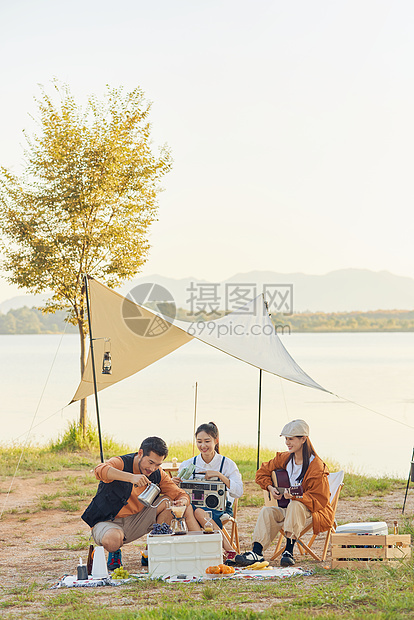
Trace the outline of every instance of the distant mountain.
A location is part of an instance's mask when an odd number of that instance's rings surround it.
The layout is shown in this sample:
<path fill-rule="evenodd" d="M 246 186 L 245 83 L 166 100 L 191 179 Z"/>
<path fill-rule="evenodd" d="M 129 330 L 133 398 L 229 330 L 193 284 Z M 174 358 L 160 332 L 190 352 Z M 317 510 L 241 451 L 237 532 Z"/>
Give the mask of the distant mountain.
<path fill-rule="evenodd" d="M 0 303 L 0 312 L 5 314 L 11 309 L 15 309 L 20 308 L 26 306 L 30 308 L 35 307 L 39 307 L 43 305 L 47 299 L 47 296 L 43 295 L 21 295 L 8 299 Z"/>
<path fill-rule="evenodd" d="M 139 284 L 154 282 L 166 288 L 172 295 L 178 307 L 189 308 L 191 304 L 195 305 L 202 300 L 202 295 L 214 305 L 213 293 L 216 293 L 217 303 L 221 309 L 225 308 L 232 309 L 233 293 L 244 293 L 240 288 L 244 287 L 246 295 L 250 295 L 250 299 L 267 289 L 272 296 L 277 290 L 277 285 L 282 285 L 271 310 L 276 311 L 275 305 L 280 302 L 279 311 L 284 313 L 309 311 L 314 312 L 341 312 L 400 309 L 409 310 L 414 308 L 414 278 L 398 276 L 385 271 L 377 272 L 360 269 L 344 269 L 330 272 L 324 275 L 312 275 L 300 273 L 284 274 L 271 271 L 254 271 L 246 273 L 239 273 L 222 282 L 207 283 L 204 279 L 188 278 L 178 280 L 157 275 L 134 279 L 122 288 L 122 294 L 126 294 Z M 288 307 L 283 307 L 282 300 L 285 295 Z"/>
<path fill-rule="evenodd" d="M 383 309 L 414 309 L 414 278 L 398 276 L 386 271 L 377 272 L 361 269 L 344 269 L 330 272 L 324 275 L 310 275 L 301 273 L 285 274 L 257 271 L 244 274 L 237 274 L 228 281 L 241 282 L 250 280 L 256 282 L 261 286 L 269 282 L 284 284 L 292 284 L 293 292 L 293 307 L 295 312 L 309 311 L 313 312 L 364 311 Z"/>
<path fill-rule="evenodd" d="M 203 305 L 208 309 L 232 309 L 267 289 L 274 300 L 270 307 L 272 312 L 278 311 L 288 314 L 292 311 L 297 312 L 342 312 L 402 309 L 409 310 L 414 308 L 414 278 L 398 276 L 385 271 L 376 272 L 362 269 L 345 269 L 330 272 L 324 275 L 312 275 L 300 273 L 284 274 L 271 271 L 255 271 L 237 274 L 222 282 L 209 282 L 193 277 L 175 279 L 157 275 L 135 278 L 120 288 L 119 292 L 125 296 L 138 285 L 155 283 L 169 291 L 178 307 L 195 310 Z M 5 314 L 9 309 L 21 307 L 25 305 L 29 307 L 42 305 L 44 296 L 17 296 L 0 304 L 0 311 Z"/>

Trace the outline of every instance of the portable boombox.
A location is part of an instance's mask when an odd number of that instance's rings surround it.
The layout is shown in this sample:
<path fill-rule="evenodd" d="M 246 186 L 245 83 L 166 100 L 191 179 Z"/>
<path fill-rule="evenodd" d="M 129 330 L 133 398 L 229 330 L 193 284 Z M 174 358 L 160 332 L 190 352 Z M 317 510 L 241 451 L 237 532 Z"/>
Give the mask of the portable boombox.
<path fill-rule="evenodd" d="M 190 497 L 191 503 L 196 507 L 211 509 L 215 509 L 221 511 L 225 511 L 226 501 L 226 485 L 222 482 L 199 480 L 183 480 L 180 482 L 180 486 Z"/>

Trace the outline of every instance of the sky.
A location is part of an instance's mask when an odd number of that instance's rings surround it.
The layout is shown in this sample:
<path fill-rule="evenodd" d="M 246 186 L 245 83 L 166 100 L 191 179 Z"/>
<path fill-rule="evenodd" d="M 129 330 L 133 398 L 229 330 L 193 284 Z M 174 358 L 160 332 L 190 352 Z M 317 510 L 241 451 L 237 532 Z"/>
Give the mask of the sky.
<path fill-rule="evenodd" d="M 23 129 L 33 130 L 39 84 L 50 90 L 53 77 L 69 84 L 80 104 L 91 94 L 101 95 L 107 84 L 132 89 L 139 85 L 153 104 L 151 116 L 154 148 L 167 142 L 173 152 L 174 166 L 163 182 L 165 191 L 160 195 L 158 220 L 150 234 L 151 252 L 142 274 L 219 281 L 238 273 L 258 270 L 320 274 L 343 268 L 382 270 L 409 277 L 414 275 L 413 229 L 414 93 L 412 62 L 414 55 L 414 3 L 410 0 L 285 1 L 277 0 L 120 0 L 115 4 L 106 0 L 74 0 L 70 3 L 53 0 L 0 0 L 1 99 L 0 104 L 0 164 L 19 173 L 22 163 Z M 0 279 L 0 300 L 18 293 Z"/>

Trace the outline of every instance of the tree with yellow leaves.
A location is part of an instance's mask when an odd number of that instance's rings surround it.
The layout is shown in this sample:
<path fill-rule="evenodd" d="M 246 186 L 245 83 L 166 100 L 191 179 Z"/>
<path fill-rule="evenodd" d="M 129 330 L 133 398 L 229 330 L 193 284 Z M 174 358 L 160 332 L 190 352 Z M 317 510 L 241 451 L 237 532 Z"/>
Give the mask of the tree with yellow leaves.
<path fill-rule="evenodd" d="M 4 168 L 0 168 L 0 229 L 3 234 L 2 250 L 7 280 L 32 293 L 50 292 L 50 297 L 43 310 L 49 312 L 68 309 L 68 321 L 78 326 L 81 346 L 80 370 L 83 374 L 86 361 L 87 318 L 85 312 L 85 296 L 83 274 L 89 274 L 113 288 L 137 274 L 147 259 L 149 248 L 147 236 L 150 225 L 156 218 L 161 178 L 171 169 L 171 157 L 168 147 L 162 146 L 156 155 L 151 147 L 150 104 L 146 101 L 142 90 L 137 88 L 131 92 L 107 87 L 104 97 L 100 100 L 91 95 L 84 108 L 77 104 L 68 86 L 53 81 L 54 94 L 49 96 L 43 88 L 37 101 L 39 131 L 34 135 L 26 137 L 25 164 L 22 174 L 18 176 Z M 86 428 L 86 401 L 81 401 L 80 424 Z"/>

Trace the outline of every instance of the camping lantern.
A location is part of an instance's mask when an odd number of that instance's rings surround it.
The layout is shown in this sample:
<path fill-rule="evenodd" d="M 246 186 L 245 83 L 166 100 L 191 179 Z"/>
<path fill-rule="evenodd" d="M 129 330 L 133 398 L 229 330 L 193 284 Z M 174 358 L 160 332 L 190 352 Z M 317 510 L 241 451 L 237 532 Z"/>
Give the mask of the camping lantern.
<path fill-rule="evenodd" d="M 105 347 L 102 366 L 102 374 L 112 374 L 112 365 L 110 347 L 110 339 L 105 339 Z"/>

